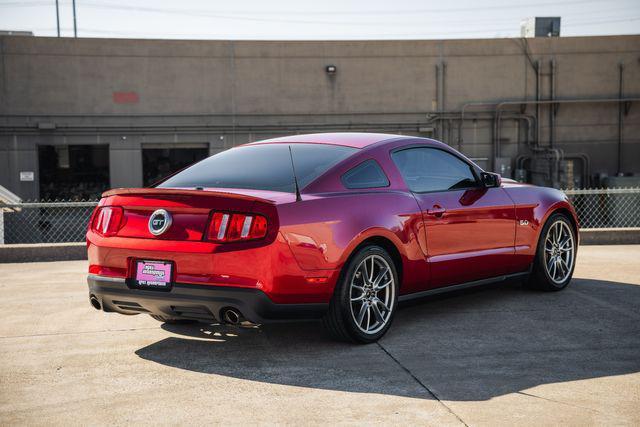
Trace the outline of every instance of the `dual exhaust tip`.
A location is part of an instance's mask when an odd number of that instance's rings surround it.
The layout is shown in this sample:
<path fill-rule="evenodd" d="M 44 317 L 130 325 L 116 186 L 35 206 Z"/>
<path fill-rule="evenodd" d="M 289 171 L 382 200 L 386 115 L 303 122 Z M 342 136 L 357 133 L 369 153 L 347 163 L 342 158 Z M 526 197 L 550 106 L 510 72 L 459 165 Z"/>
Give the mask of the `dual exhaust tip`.
<path fill-rule="evenodd" d="M 229 324 L 234 325 L 238 325 L 246 320 L 240 311 L 234 308 L 225 308 L 221 310 L 221 318 L 223 322 Z M 100 301 L 98 300 L 96 296 L 92 294 L 89 299 L 91 306 L 97 310 L 101 310 L 102 308 Z"/>

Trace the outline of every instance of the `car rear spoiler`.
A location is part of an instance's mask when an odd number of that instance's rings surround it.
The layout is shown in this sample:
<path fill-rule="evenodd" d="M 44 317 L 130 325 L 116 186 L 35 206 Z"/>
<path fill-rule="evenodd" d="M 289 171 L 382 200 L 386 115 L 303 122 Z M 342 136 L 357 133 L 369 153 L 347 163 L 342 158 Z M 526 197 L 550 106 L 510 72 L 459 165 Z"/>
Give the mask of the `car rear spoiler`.
<path fill-rule="evenodd" d="M 102 193 L 102 197 L 106 197 L 118 195 L 153 195 L 157 196 L 168 195 L 184 195 L 203 196 L 222 197 L 238 199 L 242 200 L 255 201 L 271 204 L 275 204 L 275 201 L 251 195 L 224 191 L 203 189 L 202 190 L 188 189 L 160 188 L 115 188 Z"/>

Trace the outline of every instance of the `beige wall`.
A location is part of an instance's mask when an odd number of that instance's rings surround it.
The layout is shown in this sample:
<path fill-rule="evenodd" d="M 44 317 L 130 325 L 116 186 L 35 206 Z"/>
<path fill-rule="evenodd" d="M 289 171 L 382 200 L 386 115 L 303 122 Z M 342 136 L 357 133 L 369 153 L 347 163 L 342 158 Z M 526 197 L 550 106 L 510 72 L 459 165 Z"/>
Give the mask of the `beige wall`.
<path fill-rule="evenodd" d="M 58 143 L 97 143 L 112 138 L 112 160 L 139 157 L 140 144 L 147 142 L 210 142 L 212 152 L 231 145 L 278 134 L 339 129 L 371 130 L 420 134 L 419 128 L 435 127 L 435 136 L 457 147 L 457 118 L 464 103 L 536 99 L 536 75 L 525 54 L 527 48 L 532 61 L 541 61 L 541 98 L 550 97 L 550 60 L 556 61 L 556 98 L 617 98 L 619 87 L 619 63 L 624 62 L 624 95 L 640 97 L 640 36 L 528 39 L 528 47 L 519 39 L 415 41 L 315 42 L 175 41 L 0 37 L 0 165 L 17 157 L 36 168 L 29 155 L 45 136 Z M 555 129 L 556 146 L 568 153 L 585 153 L 591 157 L 591 172 L 616 173 L 617 164 L 618 104 L 596 104 L 562 105 L 557 110 Z M 463 152 L 479 159 L 481 166 L 492 168 L 492 106 L 467 110 L 478 119 L 463 122 Z M 624 171 L 640 173 L 640 107 L 635 102 L 624 119 Z M 524 144 L 524 127 L 513 120 L 503 121 L 501 156 L 514 158 L 530 154 Z M 139 175 L 112 162 L 112 181 L 116 184 L 139 185 Z M 113 92 L 137 92 L 140 102 L 133 104 L 114 103 Z M 540 145 L 548 144 L 548 108 L 544 106 L 540 120 Z M 0 184 L 30 192 L 15 181 L 15 170 L 0 175 Z M 444 89 L 437 94 L 436 65 L 445 63 Z M 55 122 L 56 131 L 36 130 L 37 122 Z M 427 115 L 443 110 L 448 121 L 430 121 Z M 336 76 L 328 76 L 324 68 L 328 63 L 339 67 Z M 533 115 L 536 109 L 530 105 L 523 113 Z M 124 144 L 119 135 L 129 135 Z"/>

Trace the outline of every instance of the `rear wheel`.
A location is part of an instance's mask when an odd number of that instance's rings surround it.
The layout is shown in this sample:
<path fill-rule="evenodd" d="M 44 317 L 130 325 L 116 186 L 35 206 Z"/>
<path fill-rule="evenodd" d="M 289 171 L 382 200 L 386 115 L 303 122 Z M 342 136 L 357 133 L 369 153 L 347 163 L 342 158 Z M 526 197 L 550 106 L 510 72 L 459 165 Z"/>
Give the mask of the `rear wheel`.
<path fill-rule="evenodd" d="M 323 320 L 324 325 L 332 336 L 337 339 L 365 343 L 374 342 L 384 335 L 390 326 L 397 306 L 398 280 L 396 269 L 392 259 L 385 250 L 377 246 L 367 246 L 357 252 L 347 265 L 336 288 L 328 311 Z"/>
<path fill-rule="evenodd" d="M 542 230 L 538 245 L 531 276 L 528 282 L 529 287 L 549 291 L 557 291 L 565 288 L 571 280 L 575 265 L 577 240 L 573 226 L 565 215 L 558 213 L 552 215 L 548 220 Z"/>

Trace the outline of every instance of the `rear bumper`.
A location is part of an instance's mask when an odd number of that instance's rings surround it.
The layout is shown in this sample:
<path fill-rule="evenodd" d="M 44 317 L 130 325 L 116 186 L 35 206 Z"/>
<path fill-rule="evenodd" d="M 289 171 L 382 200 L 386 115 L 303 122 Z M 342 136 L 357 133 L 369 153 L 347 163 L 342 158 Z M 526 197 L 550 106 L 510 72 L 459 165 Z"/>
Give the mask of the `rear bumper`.
<path fill-rule="evenodd" d="M 220 313 L 223 308 L 234 308 L 240 311 L 246 319 L 256 323 L 265 323 L 286 320 L 315 319 L 322 317 L 328 308 L 328 304 L 311 303 L 305 304 L 275 304 L 262 290 L 238 287 L 180 284 L 175 284 L 169 292 L 161 291 L 130 289 L 124 279 L 90 275 L 87 278 L 90 296 L 95 296 L 104 311 L 126 314 L 137 314 L 142 313 L 159 315 L 179 319 L 192 319 L 209 322 L 214 322 L 220 320 Z"/>

